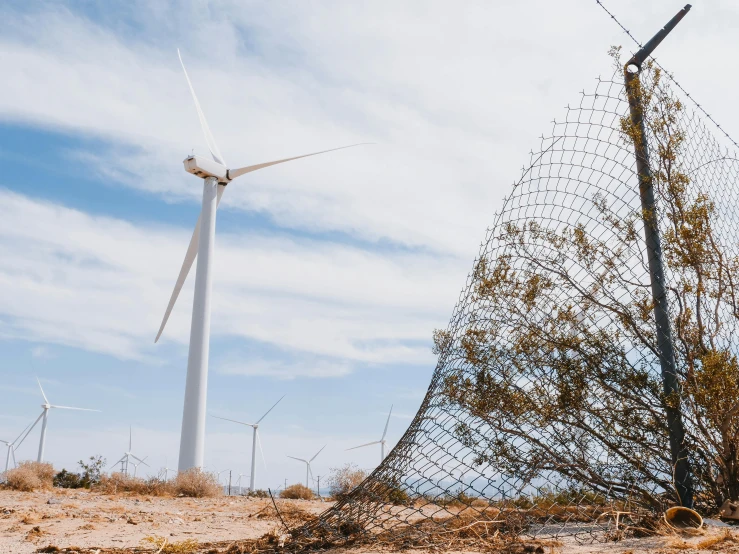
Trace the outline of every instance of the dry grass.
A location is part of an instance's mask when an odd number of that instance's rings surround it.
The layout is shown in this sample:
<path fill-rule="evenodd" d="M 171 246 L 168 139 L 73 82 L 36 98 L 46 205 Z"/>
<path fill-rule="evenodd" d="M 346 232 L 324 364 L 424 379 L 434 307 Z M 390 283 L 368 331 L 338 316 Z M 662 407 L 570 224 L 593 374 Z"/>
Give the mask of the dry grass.
<path fill-rule="evenodd" d="M 26 536 L 26 540 L 31 541 L 35 540 L 39 538 L 45 534 L 45 530 L 44 532 L 39 526 L 35 526 L 29 531 L 28 532 Z"/>
<path fill-rule="evenodd" d="M 40 519 L 40 517 L 35 513 L 29 513 L 24 515 L 23 515 L 20 520 L 21 523 L 28 525 L 37 523 Z"/>
<path fill-rule="evenodd" d="M 6 486 L 11 489 L 21 491 L 30 492 L 40 489 L 50 489 L 53 485 L 54 470 L 52 464 L 28 461 L 20 462 L 18 467 L 8 471 L 6 477 Z"/>
<path fill-rule="evenodd" d="M 215 474 L 203 471 L 198 468 L 193 468 L 186 471 L 179 473 L 172 483 L 177 494 L 189 497 L 200 498 L 221 496 L 223 493 L 223 489 Z"/>
<path fill-rule="evenodd" d="M 315 518 L 315 516 L 299 507 L 289 503 L 281 503 L 278 507 L 279 514 L 271 504 L 267 505 L 253 516 L 257 519 L 266 519 L 279 520 L 281 518 L 289 528 L 305 523 Z"/>
<path fill-rule="evenodd" d="M 313 500 L 314 494 L 309 488 L 304 485 L 300 484 L 294 484 L 289 486 L 282 490 L 280 494 L 280 498 L 289 499 Z"/>
<path fill-rule="evenodd" d="M 175 542 L 169 542 L 166 537 L 148 536 L 143 539 L 142 542 L 149 543 L 159 550 L 156 551 L 162 554 L 192 554 L 198 551 L 199 543 L 195 540 L 191 539 L 187 539 L 183 541 Z"/>

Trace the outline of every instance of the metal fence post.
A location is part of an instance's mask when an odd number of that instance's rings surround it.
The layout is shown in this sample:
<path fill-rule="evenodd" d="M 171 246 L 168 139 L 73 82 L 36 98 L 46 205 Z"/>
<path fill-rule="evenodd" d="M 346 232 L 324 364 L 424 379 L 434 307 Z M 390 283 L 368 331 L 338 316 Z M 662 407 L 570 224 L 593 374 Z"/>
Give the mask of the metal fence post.
<path fill-rule="evenodd" d="M 689 3 L 662 29 L 631 58 L 624 67 L 625 83 L 632 125 L 638 129 L 638 136 L 634 136 L 634 143 L 646 247 L 654 308 L 657 342 L 664 394 L 668 398 L 672 398 L 675 404 L 666 406 L 666 413 L 675 484 L 681 505 L 690 508 L 693 504 L 693 489 L 688 452 L 684 441 L 685 433 L 680 405 L 680 389 L 677 376 L 666 289 L 660 234 L 655 208 L 655 198 L 644 117 L 639 76 L 643 63 L 658 45 L 686 14 L 691 7 Z"/>

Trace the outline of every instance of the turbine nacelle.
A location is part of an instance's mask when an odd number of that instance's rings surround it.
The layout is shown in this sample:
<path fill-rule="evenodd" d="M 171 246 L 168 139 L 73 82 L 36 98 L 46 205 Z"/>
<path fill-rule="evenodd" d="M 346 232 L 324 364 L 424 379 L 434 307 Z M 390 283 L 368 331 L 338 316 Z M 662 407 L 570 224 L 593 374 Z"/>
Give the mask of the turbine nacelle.
<path fill-rule="evenodd" d="M 216 178 L 220 184 L 227 185 L 230 181 L 228 169 L 223 165 L 215 161 L 196 155 L 190 155 L 183 162 L 186 171 L 204 179 L 210 177 Z"/>

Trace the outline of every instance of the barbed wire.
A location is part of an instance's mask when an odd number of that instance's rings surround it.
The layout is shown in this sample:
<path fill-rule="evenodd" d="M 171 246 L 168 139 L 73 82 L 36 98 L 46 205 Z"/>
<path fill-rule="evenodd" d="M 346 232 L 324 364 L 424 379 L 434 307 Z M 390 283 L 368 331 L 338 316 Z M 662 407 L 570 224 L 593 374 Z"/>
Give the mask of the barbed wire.
<path fill-rule="evenodd" d="M 739 145 L 719 123 L 690 95 L 676 79 L 672 73 L 668 71 L 652 56 L 655 65 L 661 69 L 665 74 L 674 84 L 709 121 L 732 143 L 734 147 L 739 149 Z M 633 42 L 640 48 L 644 45 L 628 30 L 612 12 L 607 9 L 602 0 L 596 0 L 596 2 Z"/>

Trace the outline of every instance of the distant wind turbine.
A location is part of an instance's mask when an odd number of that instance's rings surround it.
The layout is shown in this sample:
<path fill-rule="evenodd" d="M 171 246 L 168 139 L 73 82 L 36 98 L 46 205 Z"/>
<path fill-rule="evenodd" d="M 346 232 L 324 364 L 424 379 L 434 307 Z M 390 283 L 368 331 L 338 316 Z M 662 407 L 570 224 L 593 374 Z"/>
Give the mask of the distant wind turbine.
<path fill-rule="evenodd" d="M 128 476 L 128 468 L 130 460 L 133 459 L 137 461 L 141 464 L 142 463 L 148 467 L 148 465 L 144 461 L 146 457 L 142 459 L 135 455 L 132 451 L 132 429 L 133 428 L 129 427 L 129 445 L 128 449 L 124 454 L 121 459 L 114 463 L 111 467 L 121 464 L 121 472 Z M 134 467 L 134 478 L 138 465 L 138 464 L 131 462 Z"/>
<path fill-rule="evenodd" d="M 204 179 L 204 184 L 201 213 L 197 222 L 175 285 L 155 340 L 159 340 L 193 263 L 197 256 L 197 262 L 191 324 L 188 361 L 179 458 L 179 472 L 195 467 L 202 468 L 204 453 L 211 304 L 212 270 L 215 233 L 216 211 L 226 187 L 232 180 L 242 175 L 282 163 L 358 145 L 352 145 L 234 169 L 229 169 L 212 135 L 178 50 L 178 55 L 189 87 L 212 160 L 194 155 L 188 156 L 184 161 L 185 171 Z"/>
<path fill-rule="evenodd" d="M 241 496 L 242 492 L 241 485 L 241 481 L 243 477 L 246 474 L 240 473 L 239 472 L 238 478 L 236 482 L 236 486 L 237 486 L 239 490 L 239 493 Z"/>
<path fill-rule="evenodd" d="M 169 468 L 167 459 L 165 456 L 165 466 L 160 471 L 160 475 L 163 474 L 164 476 L 164 480 L 167 481 L 168 479 L 168 475 L 170 471 L 176 473 L 176 470 Z"/>
<path fill-rule="evenodd" d="M 327 445 L 325 445 L 309 460 L 307 460 L 291 456 L 286 456 L 292 459 L 300 461 L 306 464 L 306 487 L 309 488 L 309 481 L 313 476 L 311 468 L 311 463 L 320 453 Z"/>
<path fill-rule="evenodd" d="M 42 395 L 44 399 L 44 404 L 41 405 L 43 409 L 42 413 L 38 417 L 31 426 L 26 435 L 31 432 L 38 422 L 42 419 L 42 424 L 37 461 L 42 463 L 44 455 L 46 432 L 49 412 L 51 408 L 58 409 L 64 409 L 82 411 L 100 412 L 100 410 L 54 405 L 50 404 L 44 392 L 39 379 L 37 376 L 37 381 Z"/>
<path fill-rule="evenodd" d="M 285 396 L 284 394 L 262 417 L 253 424 L 216 416 L 212 416 L 218 419 L 224 420 L 240 424 L 245 426 L 249 426 L 253 428 L 251 465 L 250 486 L 250 490 L 252 493 L 255 489 L 256 462 L 256 448 L 258 444 L 265 468 L 266 464 L 260 438 L 258 431 L 259 424 L 281 401 Z"/>
<path fill-rule="evenodd" d="M 138 463 L 131 463 L 134 467 L 134 472 L 133 476 L 135 479 L 139 465 L 143 464 L 147 466 L 147 467 L 151 467 L 147 464 L 146 465 L 145 459 L 149 456 L 145 456 L 144 458 L 138 461 Z"/>
<path fill-rule="evenodd" d="M 14 466 L 15 468 L 17 464 L 15 456 L 15 451 L 22 443 L 32 428 L 32 426 L 35 424 L 31 423 L 12 441 L 0 440 L 0 442 L 5 444 L 7 447 L 6 461 L 5 468 L 5 472 L 8 472 L 10 458 L 12 457 Z"/>
<path fill-rule="evenodd" d="M 382 436 L 380 440 L 368 443 L 347 449 L 347 451 L 365 447 L 377 444 L 380 444 L 381 462 L 385 459 L 385 451 L 386 441 L 385 439 L 388 428 L 389 423 L 393 408 L 392 404 L 390 410 Z"/>

